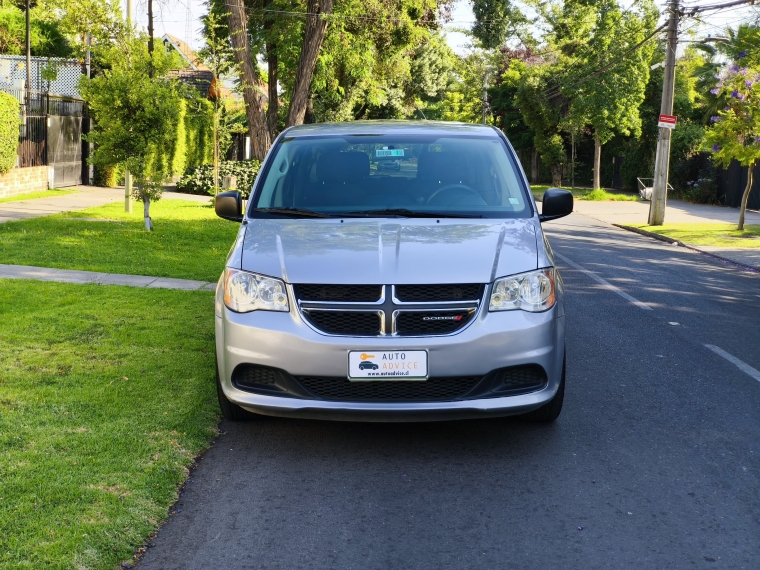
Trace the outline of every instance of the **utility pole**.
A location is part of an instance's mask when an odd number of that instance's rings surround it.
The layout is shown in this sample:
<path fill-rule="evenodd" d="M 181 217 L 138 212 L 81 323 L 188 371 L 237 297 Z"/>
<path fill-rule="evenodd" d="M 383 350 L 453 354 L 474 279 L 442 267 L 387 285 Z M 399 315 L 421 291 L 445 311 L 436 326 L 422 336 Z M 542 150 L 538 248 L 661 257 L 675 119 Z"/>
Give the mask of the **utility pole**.
<path fill-rule="evenodd" d="M 133 213 L 133 205 L 131 197 L 132 191 L 132 177 L 130 171 L 125 171 L 125 200 L 124 204 L 126 213 Z M 126 18 L 127 26 L 129 29 L 128 33 L 129 33 L 131 37 L 132 26 L 133 0 L 126 0 Z"/>
<path fill-rule="evenodd" d="M 648 221 L 649 225 L 660 225 L 664 223 L 668 181 L 671 134 L 671 128 L 660 127 L 656 154 L 653 187 Z M 680 16 L 680 0 L 671 0 L 669 7 L 669 18 L 667 32 L 667 42 L 661 108 L 661 115 L 672 115 L 675 83 L 676 55 L 678 36 L 678 27 Z"/>

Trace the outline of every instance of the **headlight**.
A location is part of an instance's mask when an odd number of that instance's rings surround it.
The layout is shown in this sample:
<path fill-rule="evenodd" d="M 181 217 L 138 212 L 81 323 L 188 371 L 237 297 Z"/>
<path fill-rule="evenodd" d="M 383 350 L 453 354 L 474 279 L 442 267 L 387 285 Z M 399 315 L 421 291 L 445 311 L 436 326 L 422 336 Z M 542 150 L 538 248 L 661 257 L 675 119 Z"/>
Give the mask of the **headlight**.
<path fill-rule="evenodd" d="M 531 312 L 540 312 L 550 309 L 555 303 L 555 271 L 552 267 L 500 279 L 495 281 L 489 304 L 489 311 L 515 310 L 519 309 Z"/>
<path fill-rule="evenodd" d="M 224 278 L 224 304 L 233 311 L 241 313 L 250 312 L 256 310 L 281 311 L 289 311 L 288 299 L 284 282 L 278 279 L 234 269 L 226 268 Z"/>

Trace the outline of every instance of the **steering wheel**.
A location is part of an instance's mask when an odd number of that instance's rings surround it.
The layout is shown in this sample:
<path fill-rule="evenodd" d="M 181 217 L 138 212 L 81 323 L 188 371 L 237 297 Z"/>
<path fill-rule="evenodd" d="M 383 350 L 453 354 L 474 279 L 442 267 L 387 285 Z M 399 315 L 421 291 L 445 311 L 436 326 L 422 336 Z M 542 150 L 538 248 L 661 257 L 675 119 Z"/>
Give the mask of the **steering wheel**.
<path fill-rule="evenodd" d="M 460 194 L 468 194 L 476 199 L 473 204 L 462 203 L 460 202 L 455 204 L 456 200 L 455 195 L 453 198 L 448 204 L 439 204 L 442 205 L 484 205 L 485 203 L 479 193 L 469 186 L 459 183 L 451 183 L 453 184 L 448 184 L 438 189 L 428 198 L 427 203 L 428 205 L 432 204 L 435 198 L 441 195 L 449 194 L 459 192 Z"/>

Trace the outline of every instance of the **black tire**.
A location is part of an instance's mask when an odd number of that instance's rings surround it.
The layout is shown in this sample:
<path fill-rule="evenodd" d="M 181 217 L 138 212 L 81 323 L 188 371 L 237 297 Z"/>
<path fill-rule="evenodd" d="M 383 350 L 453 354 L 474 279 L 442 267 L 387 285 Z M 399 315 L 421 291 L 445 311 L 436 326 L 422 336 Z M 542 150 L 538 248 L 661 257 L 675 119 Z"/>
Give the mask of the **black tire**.
<path fill-rule="evenodd" d="M 538 422 L 547 423 L 555 421 L 559 416 L 561 412 L 563 404 L 565 386 L 566 366 L 566 355 L 563 361 L 563 365 L 561 381 L 557 392 L 551 400 L 539 408 L 530 412 L 518 416 L 521 420 L 532 422 Z"/>
<path fill-rule="evenodd" d="M 218 364 L 216 367 L 216 386 L 219 405 L 223 416 L 230 421 L 246 421 L 255 419 L 256 415 L 231 402 L 225 395 L 221 385 L 218 367 Z"/>

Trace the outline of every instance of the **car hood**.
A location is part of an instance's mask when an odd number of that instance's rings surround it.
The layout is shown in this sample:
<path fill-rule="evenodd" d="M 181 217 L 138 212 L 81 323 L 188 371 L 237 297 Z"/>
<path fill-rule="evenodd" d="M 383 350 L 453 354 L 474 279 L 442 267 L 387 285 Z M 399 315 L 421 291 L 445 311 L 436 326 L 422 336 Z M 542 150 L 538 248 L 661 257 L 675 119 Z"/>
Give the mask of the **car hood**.
<path fill-rule="evenodd" d="M 242 245 L 241 269 L 280 278 L 290 283 L 340 284 L 409 284 L 486 283 L 498 277 L 537 269 L 537 247 L 535 222 L 531 219 L 488 220 L 434 219 L 353 219 L 254 219 L 248 221 Z"/>

